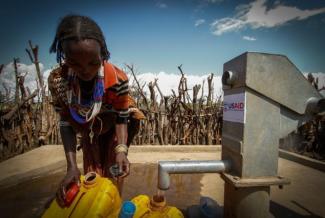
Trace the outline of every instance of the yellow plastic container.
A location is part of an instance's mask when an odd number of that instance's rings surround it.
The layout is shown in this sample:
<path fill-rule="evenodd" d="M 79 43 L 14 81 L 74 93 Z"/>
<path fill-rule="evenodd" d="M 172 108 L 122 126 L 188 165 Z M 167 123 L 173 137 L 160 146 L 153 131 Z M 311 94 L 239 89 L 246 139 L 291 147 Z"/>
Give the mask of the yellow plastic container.
<path fill-rule="evenodd" d="M 97 173 L 92 172 L 81 177 L 81 184 L 80 189 L 77 195 L 69 207 L 61 208 L 54 199 L 50 206 L 45 212 L 42 217 L 45 218 L 63 218 L 67 217 L 72 218 L 82 218 L 80 217 L 89 218 L 98 217 L 117 218 L 118 216 L 121 205 L 121 199 L 118 191 L 115 185 L 109 179 L 100 177 Z"/>
<path fill-rule="evenodd" d="M 166 203 L 165 198 L 160 196 L 154 196 L 151 200 L 148 196 L 144 195 L 139 195 L 131 200 L 135 205 L 136 206 L 136 210 L 134 215 L 133 218 L 184 218 L 182 212 L 175 207 L 167 206 Z"/>

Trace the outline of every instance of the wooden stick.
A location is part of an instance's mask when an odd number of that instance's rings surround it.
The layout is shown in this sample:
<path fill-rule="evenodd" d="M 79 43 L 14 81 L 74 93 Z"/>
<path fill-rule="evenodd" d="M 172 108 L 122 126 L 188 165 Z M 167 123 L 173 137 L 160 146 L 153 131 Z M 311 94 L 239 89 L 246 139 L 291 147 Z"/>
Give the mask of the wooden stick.
<path fill-rule="evenodd" d="M 19 108 L 25 104 L 25 102 L 26 102 L 31 99 L 35 97 L 37 95 L 38 91 L 39 90 L 35 90 L 32 95 L 28 96 L 25 100 L 24 98 L 23 101 L 13 107 L 10 112 L 6 113 L 2 118 L 5 120 L 7 120 L 11 119 L 12 116 L 16 113 Z"/>

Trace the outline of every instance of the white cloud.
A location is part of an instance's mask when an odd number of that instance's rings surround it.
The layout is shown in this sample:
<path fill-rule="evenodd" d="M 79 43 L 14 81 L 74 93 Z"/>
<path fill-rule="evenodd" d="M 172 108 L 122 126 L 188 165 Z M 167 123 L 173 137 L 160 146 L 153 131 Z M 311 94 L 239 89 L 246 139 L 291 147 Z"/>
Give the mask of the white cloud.
<path fill-rule="evenodd" d="M 312 74 L 315 79 L 318 78 L 318 88 L 321 89 L 323 87 L 325 87 L 325 73 L 319 72 L 317 73 L 312 73 Z M 307 79 L 308 73 L 308 72 L 306 72 L 304 73 L 303 74 Z"/>
<path fill-rule="evenodd" d="M 158 84 L 162 92 L 166 96 L 172 94 L 172 88 L 178 95 L 178 88 L 179 82 L 181 77 L 180 74 L 170 74 L 163 72 L 159 72 L 158 74 L 150 73 L 145 73 L 137 75 L 138 80 L 143 84 L 146 83 L 145 90 L 149 94 L 148 83 L 158 78 Z M 4 95 L 5 91 L 3 84 L 5 82 L 6 87 L 11 89 L 11 95 L 14 96 L 15 84 L 15 80 L 13 63 L 8 63 L 3 69 L 3 71 L 0 76 L 0 90 Z M 18 73 L 23 75 L 28 72 L 27 76 L 25 77 L 25 81 L 24 85 L 29 88 L 31 92 L 37 88 L 36 79 L 36 70 L 34 64 L 27 65 L 20 62 L 18 68 Z M 207 77 L 210 75 L 188 75 L 184 74 L 187 79 L 187 84 L 189 91 L 190 96 L 192 99 L 192 90 L 193 86 L 198 84 L 202 85 L 203 80 L 205 80 L 204 85 L 204 94 L 206 97 L 208 88 L 207 81 Z M 222 93 L 221 76 L 214 75 L 213 79 L 214 95 L 213 93 L 214 98 L 221 95 Z M 44 65 L 40 63 L 40 68 L 43 75 L 44 81 L 47 87 L 47 79 L 52 69 L 44 69 Z M 130 80 L 130 84 L 132 84 L 134 80 L 132 75 L 128 75 Z M 157 97 L 160 98 L 158 91 L 156 90 Z M 199 93 L 199 97 L 201 95 L 202 88 Z"/>
<path fill-rule="evenodd" d="M 136 76 L 142 86 L 145 84 L 144 90 L 147 95 L 149 95 L 148 83 L 158 78 L 158 85 L 164 96 L 172 95 L 172 88 L 178 95 L 178 87 L 181 75 L 179 74 L 169 74 L 165 72 L 160 72 L 155 74 L 150 72 L 148 73 L 143 73 Z M 198 84 L 202 85 L 203 80 L 205 80 L 204 85 L 204 96 L 208 95 L 208 88 L 207 79 L 209 75 L 201 75 L 203 76 L 195 75 L 188 75 L 184 74 L 187 79 L 187 85 L 189 90 L 189 94 L 192 100 L 192 90 L 194 86 Z M 214 99 L 221 95 L 223 95 L 221 79 L 221 76 L 214 75 L 213 80 L 214 93 L 213 94 Z M 320 73 L 312 73 L 315 78 L 318 78 L 319 82 L 318 81 L 319 88 L 325 87 L 325 73 L 318 72 Z M 130 85 L 134 83 L 134 79 L 132 75 L 128 75 L 130 81 Z M 155 92 L 158 100 L 160 96 L 156 89 Z M 306 78 L 308 73 L 304 73 L 304 75 Z M 198 96 L 201 96 L 201 88 Z"/>
<path fill-rule="evenodd" d="M 203 19 L 198 19 L 199 20 L 196 20 L 194 25 L 196 26 L 194 27 L 197 27 L 205 23 L 205 20 Z"/>
<path fill-rule="evenodd" d="M 224 0 L 205 0 L 209 3 L 219 3 L 223 1 Z"/>
<path fill-rule="evenodd" d="M 247 36 L 243 36 L 243 40 L 252 41 L 256 41 L 257 39 L 253 37 Z"/>
<path fill-rule="evenodd" d="M 0 76 L 0 92 L 5 93 L 4 85 L 8 88 L 10 88 L 12 96 L 14 94 L 15 86 L 16 86 L 14 68 L 13 62 L 11 62 L 4 67 L 2 72 Z M 37 87 L 36 78 L 37 78 L 36 69 L 34 64 L 27 65 L 23 63 L 18 63 L 18 74 L 21 75 L 25 75 L 27 71 L 27 73 L 24 84 L 27 89 L 27 86 L 32 93 Z M 46 70 L 44 70 L 44 65 L 41 63 L 39 63 L 41 72 L 43 75 L 45 84 L 47 84 L 47 78 L 51 70 L 50 69 Z"/>
<path fill-rule="evenodd" d="M 159 2 L 156 4 L 158 8 L 164 9 L 168 7 L 167 4 L 160 2 Z"/>
<path fill-rule="evenodd" d="M 137 75 L 137 78 L 141 84 L 147 83 L 146 84 L 144 91 L 149 94 L 148 83 L 158 78 L 158 84 L 163 94 L 167 96 L 172 94 L 172 88 L 178 95 L 178 87 L 180 79 L 180 74 L 169 74 L 165 72 L 160 72 L 155 74 L 150 72 Z M 3 71 L 0 75 L 0 91 L 5 94 L 3 83 L 5 83 L 6 87 L 11 88 L 12 96 L 14 93 L 15 85 L 14 70 L 13 63 L 9 63 L 4 67 Z M 25 78 L 25 87 L 28 87 L 32 91 L 37 88 L 36 81 L 36 70 L 34 64 L 27 65 L 19 62 L 18 72 L 21 74 L 25 74 L 25 72 L 29 72 Z M 202 85 L 204 79 L 204 94 L 206 97 L 208 88 L 207 82 L 208 74 L 200 76 L 198 75 L 188 75 L 184 74 L 187 79 L 187 85 L 189 90 L 189 94 L 192 100 L 192 90 L 194 86 L 198 84 Z M 222 89 L 221 76 L 214 75 L 213 80 L 214 93 L 213 94 L 214 99 L 223 94 Z M 316 73 L 312 73 L 315 78 L 318 78 L 318 87 L 320 88 L 325 87 L 325 73 L 320 72 Z M 45 84 L 47 84 L 47 79 L 52 69 L 48 69 L 44 70 L 44 66 L 40 62 L 40 67 L 43 74 Z M 134 81 L 133 75 L 129 75 L 130 83 L 131 85 Z M 158 98 L 160 97 L 158 92 L 156 89 L 156 94 Z M 309 72 L 305 72 L 304 75 L 306 78 Z M 199 93 L 199 97 L 201 95 L 202 88 Z"/>
<path fill-rule="evenodd" d="M 221 35 L 228 32 L 237 31 L 242 29 L 248 27 L 255 29 L 260 28 L 270 28 L 282 25 L 294 20 L 303 20 L 308 18 L 325 12 L 325 7 L 317 9 L 309 10 L 303 10 L 293 6 L 287 6 L 277 2 L 270 9 L 266 5 L 266 0 L 257 0 L 246 5 L 240 5 L 236 8 L 237 14 L 233 17 L 227 17 L 215 20 L 211 25 L 211 30 L 213 34 L 217 35 Z"/>
<path fill-rule="evenodd" d="M 210 4 L 218 4 L 223 2 L 225 0 L 197 0 L 197 4 L 198 3 L 195 8 L 194 11 L 196 13 L 205 13 L 204 9 L 210 6 L 212 5 Z"/>
<path fill-rule="evenodd" d="M 148 83 L 155 80 L 155 78 L 159 78 L 158 79 L 157 83 L 164 96 L 172 95 L 172 88 L 178 95 L 178 87 L 181 76 L 180 74 L 168 74 L 164 72 L 160 72 L 157 74 L 149 73 L 145 73 L 137 75 L 137 79 L 141 82 L 142 86 L 145 82 L 146 85 L 144 89 L 145 93 L 149 93 Z M 192 100 L 192 90 L 194 86 L 198 84 L 202 85 L 203 80 L 205 80 L 204 87 L 204 95 L 206 96 L 208 92 L 208 88 L 207 79 L 209 75 L 204 75 L 200 76 L 196 75 L 184 75 L 187 79 L 187 86 L 189 90 L 189 94 Z M 216 76 L 216 74 L 213 78 L 214 95 L 213 93 L 214 98 L 221 95 L 222 91 L 221 76 Z M 134 79 L 132 75 L 129 75 L 130 83 L 131 84 L 133 83 Z M 160 98 L 158 91 L 156 90 L 157 97 Z M 201 96 L 202 87 L 198 95 Z"/>
<path fill-rule="evenodd" d="M 236 31 L 245 27 L 246 23 L 246 22 L 239 19 L 231 18 L 221 18 L 223 19 L 215 20 L 211 25 L 211 29 L 213 34 L 218 36 L 223 34 L 224 33 L 234 31 Z"/>

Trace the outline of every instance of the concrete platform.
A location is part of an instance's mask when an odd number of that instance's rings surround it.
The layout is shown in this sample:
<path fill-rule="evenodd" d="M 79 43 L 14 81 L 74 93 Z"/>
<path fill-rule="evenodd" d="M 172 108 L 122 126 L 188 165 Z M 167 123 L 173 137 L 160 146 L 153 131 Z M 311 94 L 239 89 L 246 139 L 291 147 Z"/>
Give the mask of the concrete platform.
<path fill-rule="evenodd" d="M 60 181 L 65 173 L 65 158 L 62 146 L 44 146 L 0 163 L 0 210 L 1 212 L 0 217 L 34 217 L 40 214 L 45 203 L 55 192 Z M 271 192 L 271 208 L 270 206 L 271 217 L 325 217 L 325 173 L 297 163 L 285 159 L 279 158 L 279 175 L 289 178 L 292 184 L 284 187 L 281 191 L 278 187 L 272 187 Z M 123 199 L 129 199 L 139 194 L 146 194 L 151 195 L 156 192 L 157 174 L 156 164 L 158 160 L 216 160 L 220 159 L 220 146 L 133 146 L 129 154 L 129 159 L 132 164 L 131 171 L 131 175 L 126 179 L 123 195 Z M 218 174 L 193 174 L 189 175 L 173 175 L 171 189 L 165 193 L 168 203 L 179 208 L 187 208 L 193 205 L 198 204 L 202 196 L 208 197 L 215 200 L 222 209 L 223 203 L 224 182 Z M 78 151 L 78 164 L 81 169 L 82 153 Z M 18 211 L 14 208 L 21 208 Z"/>

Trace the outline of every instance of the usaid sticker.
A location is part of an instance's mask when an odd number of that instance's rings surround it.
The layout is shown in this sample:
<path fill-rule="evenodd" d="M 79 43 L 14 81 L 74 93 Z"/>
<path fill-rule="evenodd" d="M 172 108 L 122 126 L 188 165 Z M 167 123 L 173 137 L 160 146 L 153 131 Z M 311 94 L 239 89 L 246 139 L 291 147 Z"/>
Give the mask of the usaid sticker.
<path fill-rule="evenodd" d="M 224 98 L 223 116 L 223 120 L 234 122 L 245 123 L 245 93 L 239 93 L 241 94 L 225 95 Z"/>

